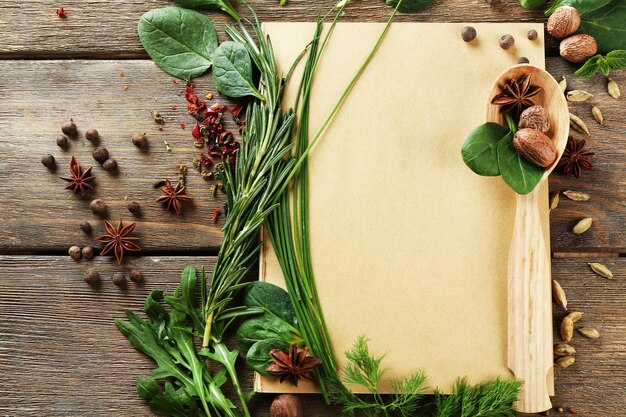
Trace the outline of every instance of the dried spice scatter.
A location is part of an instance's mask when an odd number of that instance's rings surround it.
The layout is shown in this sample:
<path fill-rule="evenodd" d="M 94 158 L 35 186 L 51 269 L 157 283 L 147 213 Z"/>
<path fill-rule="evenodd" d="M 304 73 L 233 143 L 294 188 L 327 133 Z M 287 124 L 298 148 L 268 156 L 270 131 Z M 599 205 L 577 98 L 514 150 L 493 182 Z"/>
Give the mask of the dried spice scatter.
<path fill-rule="evenodd" d="M 100 276 L 98 272 L 95 268 L 89 268 L 84 272 L 83 277 L 84 281 L 90 285 L 94 285 L 98 283 L 100 279 Z"/>
<path fill-rule="evenodd" d="M 99 146 L 94 148 L 92 152 L 92 156 L 96 161 L 100 163 L 104 163 L 109 157 L 109 153 L 107 149 L 107 148 Z"/>
<path fill-rule="evenodd" d="M 163 125 L 165 122 L 164 118 L 160 115 L 160 113 L 156 111 L 152 111 L 151 114 L 152 119 L 157 123 Z"/>
<path fill-rule="evenodd" d="M 212 220 L 214 224 L 218 222 L 219 217 L 221 213 L 221 210 L 218 208 L 214 208 L 212 219 Z"/>
<path fill-rule="evenodd" d="M 506 49 L 504 50 L 509 49 L 514 45 L 515 41 L 513 36 L 509 34 L 504 34 L 500 39 L 499 44 L 501 48 Z"/>
<path fill-rule="evenodd" d="M 76 246 L 71 246 L 68 251 L 68 255 L 73 259 L 77 261 L 81 259 L 82 253 L 80 247 Z"/>
<path fill-rule="evenodd" d="M 156 200 L 157 203 L 164 203 L 167 205 L 167 209 L 174 210 L 177 214 L 181 214 L 182 204 L 185 201 L 190 201 L 193 199 L 185 193 L 186 188 L 179 182 L 174 189 L 169 180 L 166 180 L 165 185 L 161 187 L 162 195 L 158 198 Z"/>
<path fill-rule="evenodd" d="M 126 283 L 126 278 L 124 274 L 120 272 L 116 272 L 118 273 L 114 273 L 112 279 L 113 283 L 117 286 L 124 286 Z"/>
<path fill-rule="evenodd" d="M 528 31 L 527 35 L 528 39 L 532 41 L 537 39 L 538 37 L 538 33 L 536 30 L 532 29 Z"/>
<path fill-rule="evenodd" d="M 50 154 L 46 154 L 41 157 L 41 163 L 46 167 L 50 169 L 54 168 L 56 165 L 54 156 Z"/>
<path fill-rule="evenodd" d="M 94 199 L 90 204 L 90 208 L 94 214 L 103 217 L 106 215 L 107 211 L 107 207 L 105 202 L 101 199 Z"/>
<path fill-rule="evenodd" d="M 56 13 L 59 18 L 67 18 L 67 16 L 66 12 L 63 7 L 59 7 L 58 9 L 57 7 Z"/>
<path fill-rule="evenodd" d="M 103 169 L 104 169 L 109 172 L 111 172 L 117 170 L 118 166 L 117 162 L 115 159 L 109 158 L 111 159 L 107 159 L 102 165 Z"/>
<path fill-rule="evenodd" d="M 88 129 L 85 133 L 85 138 L 90 141 L 97 141 L 99 138 L 99 132 L 95 129 Z"/>
<path fill-rule="evenodd" d="M 308 348 L 305 347 L 302 351 L 298 352 L 298 348 L 295 344 L 291 344 L 289 350 L 288 354 L 276 348 L 268 353 L 275 363 L 269 365 L 266 370 L 270 373 L 279 377 L 280 382 L 287 380 L 297 387 L 299 379 L 313 381 L 313 372 L 316 367 L 323 363 L 317 358 L 308 355 Z"/>
<path fill-rule="evenodd" d="M 557 165 L 562 169 L 564 175 L 568 175 L 572 174 L 576 177 L 579 177 L 583 169 L 591 169 L 592 165 L 588 160 L 596 153 L 589 151 L 586 147 L 586 142 L 584 139 L 577 141 L 570 136 L 565 149 L 561 158 Z"/>
<path fill-rule="evenodd" d="M 106 244 L 101 253 L 101 255 L 105 255 L 113 251 L 119 265 L 121 265 L 123 261 L 123 256 L 125 251 L 140 251 L 141 249 L 135 242 L 139 240 L 139 238 L 129 236 L 134 230 L 136 225 L 135 223 L 131 223 L 125 226 L 124 225 L 121 218 L 116 228 L 112 224 L 105 220 L 104 223 L 105 228 L 108 234 L 95 239 Z"/>
<path fill-rule="evenodd" d="M 83 257 L 86 259 L 90 260 L 93 259 L 95 253 L 93 248 L 89 246 L 87 246 L 83 248 L 81 252 Z"/>
<path fill-rule="evenodd" d="M 465 42 L 469 42 L 476 38 L 476 33 L 477 35 L 475 28 L 474 28 L 470 26 L 467 26 L 463 27 L 461 32 L 462 38 Z"/>
<path fill-rule="evenodd" d="M 56 140 L 57 147 L 58 146 L 62 148 L 65 149 L 69 146 L 69 142 L 67 137 L 63 135 L 59 135 Z"/>
<path fill-rule="evenodd" d="M 63 124 L 61 128 L 63 134 L 73 137 L 77 135 L 78 131 L 77 132 L 77 127 L 73 120 L 71 118 L 70 121 Z"/>
<path fill-rule="evenodd" d="M 92 228 L 91 224 L 87 221 L 84 221 L 80 223 L 80 228 L 83 232 L 87 233 L 91 233 L 92 229 Z"/>
<path fill-rule="evenodd" d="M 141 212 L 141 208 L 138 202 L 133 201 L 129 203 L 127 207 L 129 211 L 130 212 L 135 215 L 139 215 Z"/>
<path fill-rule="evenodd" d="M 143 273 L 141 270 L 134 269 L 130 271 L 129 276 L 130 280 L 134 282 L 142 282 L 144 278 Z"/>
<path fill-rule="evenodd" d="M 133 134 L 132 141 L 133 145 L 139 148 L 146 148 L 148 144 L 148 141 L 145 135 L 145 133 L 138 133 L 134 135 Z"/>
<path fill-rule="evenodd" d="M 502 93 L 495 96 L 490 103 L 502 106 L 501 111 L 502 112 L 512 113 L 518 116 L 527 108 L 535 105 L 531 99 L 536 96 L 542 91 L 541 87 L 531 84 L 531 74 L 526 74 L 517 79 L 511 79 L 506 82 L 502 88 Z"/>
<path fill-rule="evenodd" d="M 70 177 L 59 177 L 62 179 L 70 183 L 66 187 L 66 189 L 70 189 L 75 193 L 81 193 L 82 195 L 86 192 L 94 189 L 93 182 L 96 177 L 91 175 L 92 167 L 83 172 L 83 171 L 80 165 L 77 161 L 73 155 L 70 164 Z"/>

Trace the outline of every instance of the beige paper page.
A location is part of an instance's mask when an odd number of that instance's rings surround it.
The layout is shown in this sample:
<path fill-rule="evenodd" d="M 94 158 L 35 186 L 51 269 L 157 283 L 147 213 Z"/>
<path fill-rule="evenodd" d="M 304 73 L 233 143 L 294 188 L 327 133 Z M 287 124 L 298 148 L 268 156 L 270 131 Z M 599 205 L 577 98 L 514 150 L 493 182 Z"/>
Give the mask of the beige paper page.
<path fill-rule="evenodd" d="M 512 376 L 506 365 L 507 341 L 507 262 L 514 221 L 515 195 L 499 177 L 480 177 L 468 169 L 461 159 L 461 146 L 467 134 L 484 120 L 489 89 L 498 74 L 525 55 L 535 66 L 544 67 L 543 26 L 526 23 L 473 24 L 478 33 L 476 41 L 465 44 L 460 35 L 463 24 L 394 23 L 381 47 L 310 157 L 310 219 L 312 258 L 319 293 L 340 366 L 346 364 L 343 354 L 360 334 L 368 337 L 374 354 L 388 353 L 385 364 L 390 368 L 383 391 L 391 391 L 390 379 L 405 377 L 420 367 L 428 373 L 427 386 L 448 390 L 455 377 L 468 376 L 472 383 L 496 376 Z M 375 23 L 338 23 L 316 76 L 312 98 L 311 133 L 315 133 L 377 39 L 384 25 Z M 271 38 L 281 67 L 286 71 L 311 38 L 315 26 L 307 23 L 268 23 L 264 28 Z M 267 239 L 261 263 L 261 279 L 284 287 L 282 273 Z M 257 377 L 256 390 L 267 392 L 285 392 L 294 390 L 288 384 Z M 498 46 L 499 38 L 509 32 L 517 42 L 508 52 Z M 541 208 L 548 243 L 547 186 L 541 190 L 547 204 Z M 286 103 L 292 103 L 298 78 L 296 73 Z M 525 35 L 529 29 L 536 29 L 540 38 L 531 42 Z M 298 391 L 315 391 L 312 384 L 302 384 Z M 552 391 L 552 375 L 547 383 Z"/>

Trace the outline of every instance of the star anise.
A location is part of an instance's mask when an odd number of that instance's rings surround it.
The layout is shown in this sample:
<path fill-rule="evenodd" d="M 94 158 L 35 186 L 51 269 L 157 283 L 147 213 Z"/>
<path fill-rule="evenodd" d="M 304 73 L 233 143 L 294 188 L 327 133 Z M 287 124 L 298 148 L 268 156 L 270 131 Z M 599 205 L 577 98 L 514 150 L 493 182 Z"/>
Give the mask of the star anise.
<path fill-rule="evenodd" d="M 320 359 L 308 355 L 308 347 L 298 352 L 298 347 L 294 344 L 290 344 L 289 353 L 286 353 L 276 348 L 268 353 L 274 362 L 266 368 L 267 372 L 279 376 L 281 382 L 287 379 L 297 387 L 299 379 L 301 379 L 313 381 L 313 369 L 322 364 Z"/>
<path fill-rule="evenodd" d="M 70 164 L 70 171 L 71 177 L 59 177 L 62 179 L 71 183 L 66 186 L 66 189 L 70 189 L 75 193 L 81 192 L 79 193 L 84 194 L 86 191 L 93 190 L 92 182 L 94 181 L 95 177 L 90 175 L 93 167 L 88 168 L 84 173 L 80 165 L 77 161 L 73 155 Z"/>
<path fill-rule="evenodd" d="M 125 226 L 120 218 L 119 225 L 115 228 L 112 224 L 105 220 L 104 223 L 108 235 L 103 235 L 97 238 L 97 240 L 106 244 L 101 253 L 101 255 L 105 255 L 113 250 L 115 256 L 119 265 L 122 265 L 123 259 L 124 251 L 138 251 L 142 249 L 133 242 L 139 240 L 139 238 L 129 236 L 134 230 L 136 225 L 135 223 L 131 223 Z"/>
<path fill-rule="evenodd" d="M 564 175 L 568 175 L 572 174 L 578 178 L 583 168 L 584 169 L 591 169 L 592 165 L 588 160 L 596 153 L 589 151 L 586 147 L 586 142 L 584 139 L 577 141 L 570 135 L 565 149 L 561 158 L 557 165 L 557 166 L 562 168 Z"/>
<path fill-rule="evenodd" d="M 177 213 L 175 214 L 180 214 L 182 206 L 182 201 L 190 201 L 193 199 L 185 193 L 186 188 L 179 182 L 176 187 L 172 187 L 171 183 L 168 179 L 162 187 L 160 188 L 163 193 L 160 197 L 156 199 L 156 202 L 162 202 L 167 204 L 167 209 L 172 209 Z"/>
<path fill-rule="evenodd" d="M 506 82 L 502 88 L 502 93 L 495 96 L 490 103 L 502 106 L 501 112 L 507 112 L 519 116 L 523 110 L 534 105 L 533 101 L 530 99 L 542 91 L 541 87 L 531 84 L 531 74 L 527 74 L 517 79 L 511 79 Z"/>

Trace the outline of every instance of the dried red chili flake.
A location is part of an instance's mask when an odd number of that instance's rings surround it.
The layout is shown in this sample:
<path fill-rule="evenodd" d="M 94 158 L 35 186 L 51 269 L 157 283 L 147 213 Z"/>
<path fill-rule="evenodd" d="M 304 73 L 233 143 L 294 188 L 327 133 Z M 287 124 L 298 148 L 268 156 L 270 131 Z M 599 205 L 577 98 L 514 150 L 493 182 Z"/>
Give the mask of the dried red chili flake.
<path fill-rule="evenodd" d="M 125 77 L 125 72 L 124 71 L 120 71 L 119 76 L 121 77 Z"/>
<path fill-rule="evenodd" d="M 172 110 L 176 111 L 175 110 L 177 109 L 177 105 L 172 105 L 171 109 L 172 107 Z"/>
<path fill-rule="evenodd" d="M 172 79 L 172 83 L 175 84 L 179 84 L 179 81 L 177 79 L 173 78 Z"/>
<path fill-rule="evenodd" d="M 195 139 L 199 139 L 201 138 L 200 131 L 200 126 L 198 122 L 197 121 L 193 129 L 192 130 L 192 135 Z"/>
<path fill-rule="evenodd" d="M 201 153 L 199 155 L 200 163 L 206 168 L 210 168 L 213 164 L 213 163 L 210 158 L 208 158 L 205 154 Z"/>
<path fill-rule="evenodd" d="M 184 123 L 180 123 L 181 130 L 182 128 L 184 130 L 186 126 L 186 124 Z"/>
<path fill-rule="evenodd" d="M 233 132 L 227 131 L 223 132 L 219 135 L 218 144 L 229 144 L 233 142 L 234 142 L 234 137 L 232 133 Z"/>
<path fill-rule="evenodd" d="M 218 220 L 221 212 L 222 211 L 218 208 L 214 208 L 212 219 L 213 223 L 217 223 Z"/>
<path fill-rule="evenodd" d="M 234 104 L 230 109 L 230 111 L 234 117 L 234 118 L 239 119 L 241 114 L 243 110 L 243 106 L 240 104 Z"/>
<path fill-rule="evenodd" d="M 159 127 L 159 131 L 163 131 L 165 129 L 162 127 L 163 126 Z"/>
<path fill-rule="evenodd" d="M 185 94 L 185 98 L 188 103 L 197 104 L 199 100 L 198 96 L 195 94 L 194 89 L 195 87 L 193 83 L 187 86 L 186 85 Z"/>
<path fill-rule="evenodd" d="M 57 16 L 60 18 L 67 18 L 67 15 L 63 7 L 59 7 L 56 11 Z"/>

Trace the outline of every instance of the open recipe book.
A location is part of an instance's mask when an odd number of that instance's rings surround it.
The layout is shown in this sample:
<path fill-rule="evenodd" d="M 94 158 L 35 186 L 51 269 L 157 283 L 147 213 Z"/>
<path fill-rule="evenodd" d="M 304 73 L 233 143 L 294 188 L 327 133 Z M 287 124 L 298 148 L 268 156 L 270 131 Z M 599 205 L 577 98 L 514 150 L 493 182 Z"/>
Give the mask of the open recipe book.
<path fill-rule="evenodd" d="M 543 27 L 539 24 L 519 23 L 473 24 L 479 34 L 472 43 L 464 43 L 460 35 L 463 24 L 394 23 L 377 54 L 309 157 L 310 187 L 310 229 L 313 266 L 320 298 L 340 367 L 345 364 L 344 353 L 361 334 L 370 339 L 370 349 L 377 354 L 388 353 L 385 362 L 390 369 L 385 380 L 405 377 L 421 367 L 428 375 L 427 386 L 448 392 L 455 378 L 467 375 L 472 384 L 496 376 L 512 377 L 507 365 L 507 265 L 515 215 L 515 193 L 499 178 L 474 175 L 462 161 L 460 149 L 465 137 L 475 126 L 485 121 L 485 109 L 491 84 L 501 72 L 525 55 L 534 66 L 544 67 Z M 375 23 L 339 23 L 323 57 L 313 86 L 311 132 L 316 131 L 374 44 L 384 24 Z M 264 25 L 284 72 L 311 39 L 314 23 L 269 23 Z M 261 279 L 284 287 L 282 273 L 266 235 L 261 261 Z M 255 389 L 264 392 L 316 392 L 314 384 L 301 383 L 297 388 L 257 375 Z M 498 46 L 498 39 L 507 32 L 517 40 L 514 47 L 505 51 Z M 548 204 L 539 207 L 548 243 Z M 532 42 L 525 36 L 529 29 L 538 30 L 540 38 Z M 547 375 L 548 391 L 553 392 L 553 371 Z M 541 196 L 547 201 L 547 181 L 540 185 Z M 296 84 L 287 93 L 286 102 L 293 102 Z M 393 391 L 389 383 L 380 392 Z"/>

